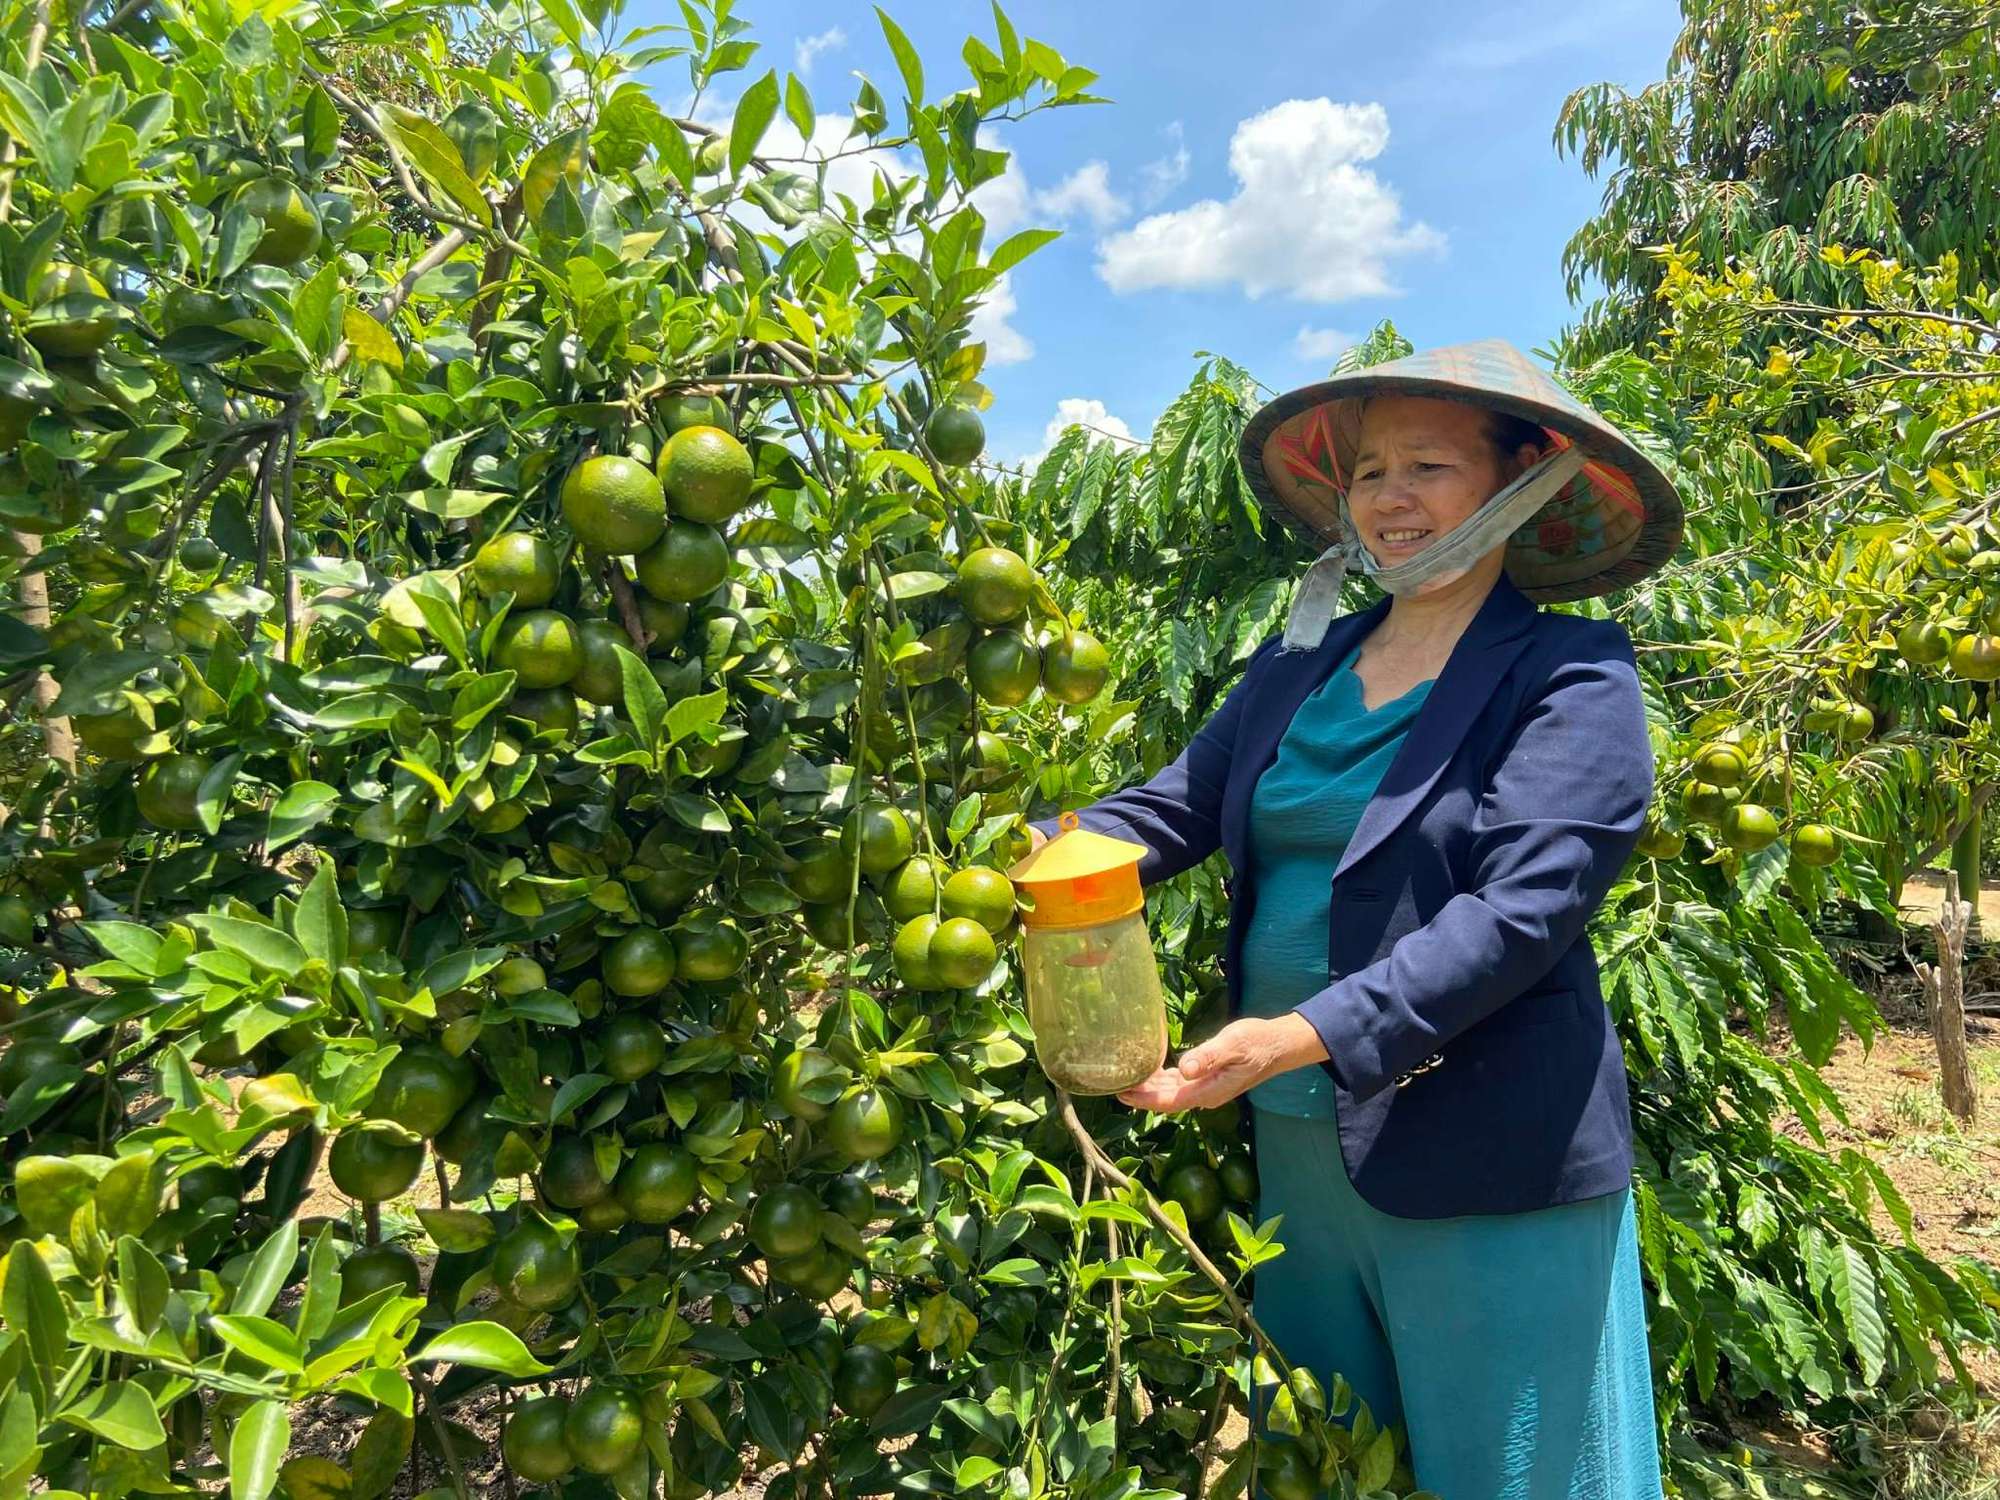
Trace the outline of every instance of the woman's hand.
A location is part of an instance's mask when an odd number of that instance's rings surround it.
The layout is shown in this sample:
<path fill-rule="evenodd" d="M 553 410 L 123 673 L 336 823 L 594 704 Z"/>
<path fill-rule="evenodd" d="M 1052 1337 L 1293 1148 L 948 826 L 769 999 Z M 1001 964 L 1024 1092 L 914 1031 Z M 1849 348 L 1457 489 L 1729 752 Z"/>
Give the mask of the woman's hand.
<path fill-rule="evenodd" d="M 1301 1017 L 1292 1013 L 1273 1018 L 1241 1018 L 1229 1023 L 1212 1038 L 1183 1053 L 1176 1064 L 1164 1067 L 1140 1084 L 1117 1095 L 1128 1106 L 1164 1113 L 1209 1108 L 1229 1102 L 1271 1076 L 1324 1061 L 1328 1054 L 1315 1029 Z"/>
<path fill-rule="evenodd" d="M 1048 837 L 1040 829 L 1030 826 L 1028 830 L 1030 841 L 1030 853 L 1034 852 L 1048 842 Z"/>

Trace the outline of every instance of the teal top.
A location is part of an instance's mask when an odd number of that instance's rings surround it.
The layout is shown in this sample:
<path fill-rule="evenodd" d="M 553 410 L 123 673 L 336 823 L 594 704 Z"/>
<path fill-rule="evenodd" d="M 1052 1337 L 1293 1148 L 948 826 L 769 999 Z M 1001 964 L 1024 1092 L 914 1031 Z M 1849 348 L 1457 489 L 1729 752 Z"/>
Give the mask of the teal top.
<path fill-rule="evenodd" d="M 1433 685 L 1427 681 L 1373 710 L 1364 707 L 1362 682 L 1352 669 L 1358 649 L 1299 707 L 1280 742 L 1276 759 L 1255 783 L 1250 814 L 1251 885 L 1256 899 L 1241 955 L 1243 1015 L 1272 1018 L 1286 1013 L 1330 983 L 1328 941 L 1332 876 L 1366 809 Z M 1248 1092 L 1253 1105 L 1262 1111 L 1325 1120 L 1335 1119 L 1331 1080 L 1323 1067 L 1314 1064 L 1271 1078 Z"/>

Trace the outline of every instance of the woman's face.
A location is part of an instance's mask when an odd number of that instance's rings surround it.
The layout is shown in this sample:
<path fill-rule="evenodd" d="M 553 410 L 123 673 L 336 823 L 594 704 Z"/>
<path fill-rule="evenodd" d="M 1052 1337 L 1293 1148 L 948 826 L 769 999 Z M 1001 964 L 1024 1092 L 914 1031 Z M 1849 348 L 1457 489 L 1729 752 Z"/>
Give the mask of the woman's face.
<path fill-rule="evenodd" d="M 1347 496 L 1349 515 L 1362 543 L 1383 568 L 1406 562 L 1468 518 L 1538 455 L 1526 446 L 1511 465 L 1502 461 L 1490 439 L 1487 414 L 1480 408 L 1448 400 L 1403 396 L 1381 396 L 1368 401 L 1363 410 L 1354 474 Z M 1493 549 L 1496 566 L 1504 547 Z"/>

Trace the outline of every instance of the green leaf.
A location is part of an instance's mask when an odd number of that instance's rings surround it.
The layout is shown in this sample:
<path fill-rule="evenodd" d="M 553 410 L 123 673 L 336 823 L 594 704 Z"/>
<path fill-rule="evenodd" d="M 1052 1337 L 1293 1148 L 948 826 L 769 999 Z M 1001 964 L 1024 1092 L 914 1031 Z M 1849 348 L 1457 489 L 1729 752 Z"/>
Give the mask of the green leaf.
<path fill-rule="evenodd" d="M 286 1461 L 280 1469 L 279 1479 L 289 1500 L 360 1500 L 353 1488 L 349 1475 L 331 1459 L 310 1455 Z"/>
<path fill-rule="evenodd" d="M 779 105 L 779 87 L 774 69 L 746 88 L 738 103 L 730 128 L 728 157 L 732 176 L 741 174 L 775 115 Z"/>
<path fill-rule="evenodd" d="M 417 1209 L 417 1215 L 426 1231 L 442 1251 L 458 1253 L 476 1251 L 484 1248 L 496 1239 L 495 1225 L 483 1214 L 469 1210 L 441 1209 Z"/>
<path fill-rule="evenodd" d="M 516 673 L 509 670 L 477 676 L 455 692 L 451 709 L 453 728 L 462 734 L 472 729 L 496 708 L 507 702 L 511 696 L 516 682 Z"/>
<path fill-rule="evenodd" d="M 402 493 L 399 498 L 412 509 L 448 520 L 466 519 L 480 514 L 492 505 L 509 497 L 498 490 L 474 490 L 450 488 L 429 488 Z"/>
<path fill-rule="evenodd" d="M 91 1198 L 96 1182 L 109 1163 L 98 1157 L 89 1162 L 70 1157 L 39 1155 L 22 1158 L 15 1168 L 15 1203 L 32 1234 L 67 1237 L 72 1215 Z"/>
<path fill-rule="evenodd" d="M 809 94 L 802 80 L 795 74 L 787 74 L 784 89 L 784 106 L 787 117 L 798 131 L 803 142 L 811 142 L 816 122 L 814 108 Z"/>
<path fill-rule="evenodd" d="M 292 937 L 272 926 L 243 918 L 208 913 L 192 915 L 185 919 L 219 948 L 239 954 L 254 965 L 287 978 L 295 978 L 309 960 L 305 951 Z"/>
<path fill-rule="evenodd" d="M 1888 1335 L 1882 1315 L 1872 1266 L 1866 1254 L 1852 1242 L 1843 1240 L 1827 1259 L 1828 1283 L 1847 1334 L 1848 1343 L 1860 1360 L 1864 1378 L 1872 1384 L 1879 1380 L 1887 1363 Z"/>
<path fill-rule="evenodd" d="M 719 689 L 709 693 L 685 697 L 677 701 L 666 711 L 664 723 L 667 745 L 673 745 L 708 725 L 720 723 L 729 701 L 727 690 Z"/>
<path fill-rule="evenodd" d="M 987 262 L 987 267 L 994 272 L 1003 272 L 1018 264 L 1037 250 L 1061 238 L 1061 231 L 1043 228 L 1019 231 L 994 248 Z"/>
<path fill-rule="evenodd" d="M 522 202 L 530 221 L 540 229 L 545 211 L 559 184 L 567 181 L 573 190 L 581 186 L 588 153 L 588 131 L 578 128 L 555 138 L 535 153 L 524 170 L 521 183 Z"/>
<path fill-rule="evenodd" d="M 904 80 L 908 99 L 912 106 L 921 106 L 924 94 L 924 79 L 921 62 L 916 51 L 898 25 L 878 5 L 876 12 L 883 32 Z"/>
<path fill-rule="evenodd" d="M 165 1433 L 147 1390 L 132 1381 L 113 1381 L 102 1385 L 86 1387 L 78 1399 L 56 1416 L 59 1421 L 93 1433 L 121 1447 L 137 1451 L 151 1450 L 165 1443 Z"/>
<path fill-rule="evenodd" d="M 1385 1429 L 1377 1432 L 1374 1438 L 1355 1461 L 1355 1482 L 1358 1489 L 1364 1493 L 1380 1490 L 1388 1484 L 1393 1474 L 1395 1465 L 1395 1439 L 1392 1431 Z"/>
<path fill-rule="evenodd" d="M 145 975 L 156 976 L 155 963 L 165 942 L 160 934 L 140 924 L 124 921 L 92 921 L 79 924 L 104 951 Z"/>
<path fill-rule="evenodd" d="M 117 1159 L 98 1182 L 93 1195 L 99 1229 L 108 1236 L 143 1234 L 159 1216 L 162 1185 L 158 1160 L 153 1150 L 141 1150 Z"/>
<path fill-rule="evenodd" d="M 615 645 L 620 671 L 626 709 L 640 743 L 656 756 L 662 748 L 661 733 L 668 711 L 665 696 L 650 669 L 635 653 L 623 645 Z"/>
<path fill-rule="evenodd" d="M 406 592 L 421 614 L 429 631 L 461 667 L 469 664 L 468 641 L 458 601 L 446 587 L 441 577 L 432 571 L 409 580 Z"/>
<path fill-rule="evenodd" d="M 196 812 L 201 829 L 212 836 L 219 832 L 244 756 L 239 753 L 223 757 L 207 770 L 198 786 L 196 798 Z"/>
<path fill-rule="evenodd" d="M 0 1266 L 5 1278 L 0 1284 L 0 1313 L 9 1329 L 25 1336 L 28 1354 L 47 1382 L 53 1379 L 67 1355 L 70 1322 L 65 1306 L 48 1267 L 31 1243 L 17 1240 Z"/>
<path fill-rule="evenodd" d="M 318 781 L 305 780 L 294 782 L 286 788 L 272 808 L 266 840 L 266 850 L 273 852 L 299 839 L 330 817 L 339 805 L 340 795 L 336 788 Z"/>
<path fill-rule="evenodd" d="M 167 1305 L 171 1287 L 167 1271 L 157 1255 L 144 1243 L 128 1234 L 119 1240 L 116 1252 L 117 1288 L 129 1321 L 142 1336 L 150 1335 L 159 1325 Z"/>
<path fill-rule="evenodd" d="M 258 1316 L 268 1311 L 286 1282 L 297 1259 L 299 1246 L 298 1227 L 296 1220 L 286 1220 L 278 1225 L 259 1247 L 244 1274 L 230 1305 L 233 1312 L 239 1315 Z"/>
<path fill-rule="evenodd" d="M 387 1492 L 394 1484 L 409 1456 L 416 1426 L 409 1415 L 384 1406 L 370 1418 L 355 1446 L 350 1462 L 354 1500 L 370 1500 Z"/>
<path fill-rule="evenodd" d="M 443 193 L 467 216 L 483 226 L 492 224 L 491 208 L 465 170 L 461 154 L 442 130 L 423 116 L 399 104 L 388 103 L 379 117 L 383 128 L 419 175 Z"/>
<path fill-rule="evenodd" d="M 411 1356 L 412 1362 L 447 1362 L 491 1370 L 517 1378 L 546 1374 L 551 1367 L 535 1360 L 519 1337 L 501 1325 L 487 1321 L 473 1321 L 453 1326 L 432 1339 L 421 1351 Z"/>
<path fill-rule="evenodd" d="M 278 1400 L 263 1400 L 253 1403 L 236 1424 L 230 1436 L 229 1453 L 230 1500 L 266 1500 L 277 1482 L 279 1467 L 290 1440 L 291 1425 L 285 1402 Z"/>
<path fill-rule="evenodd" d="M 300 896 L 292 917 L 292 932 L 309 956 L 336 970 L 346 961 L 348 926 L 346 911 L 339 892 L 333 862 L 327 858 L 322 863 Z"/>

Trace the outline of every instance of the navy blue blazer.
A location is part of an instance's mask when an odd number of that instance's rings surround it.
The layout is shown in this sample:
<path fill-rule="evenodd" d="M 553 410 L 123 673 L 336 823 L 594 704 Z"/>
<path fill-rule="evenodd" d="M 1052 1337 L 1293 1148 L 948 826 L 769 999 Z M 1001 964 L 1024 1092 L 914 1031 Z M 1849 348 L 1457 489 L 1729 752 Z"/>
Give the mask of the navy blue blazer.
<path fill-rule="evenodd" d="M 1325 987 L 1296 1008 L 1326 1044 L 1344 1161 L 1356 1190 L 1380 1211 L 1413 1219 L 1529 1211 L 1618 1191 L 1630 1183 L 1631 1127 L 1622 1048 L 1605 1006 L 1585 925 L 1630 856 L 1651 797 L 1652 763 L 1631 642 L 1618 624 L 1540 612 L 1504 577 L 1460 638 L 1357 828 L 1333 876 Z M 1265 642 L 1223 704 L 1176 759 L 1145 784 L 1104 798 L 1080 813 L 1085 826 L 1145 845 L 1141 881 L 1163 881 L 1223 848 L 1233 872 L 1225 963 L 1231 1013 L 1241 1010 L 1240 950 L 1257 897 L 1249 848 L 1250 796 L 1299 705 L 1385 616 L 1388 602 L 1335 620 L 1316 651 L 1283 653 Z"/>

